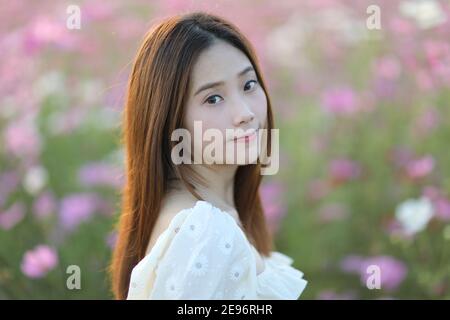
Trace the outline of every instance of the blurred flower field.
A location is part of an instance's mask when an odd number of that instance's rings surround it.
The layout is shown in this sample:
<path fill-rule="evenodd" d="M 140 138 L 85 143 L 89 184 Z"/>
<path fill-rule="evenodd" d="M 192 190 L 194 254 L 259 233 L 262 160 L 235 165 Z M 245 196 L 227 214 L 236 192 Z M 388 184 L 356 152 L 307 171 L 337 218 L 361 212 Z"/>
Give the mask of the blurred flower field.
<path fill-rule="evenodd" d="M 123 183 L 123 151 L 119 142 L 121 114 L 130 66 L 141 39 L 156 18 L 187 11 L 206 10 L 228 18 L 240 27 L 256 48 L 270 92 L 277 126 L 280 130 L 280 170 L 277 175 L 264 177 L 261 192 L 271 230 L 276 234 L 276 249 L 293 257 L 295 266 L 303 271 L 309 283 L 301 299 L 450 299 L 450 1 L 346 1 L 342 0 L 220 1 L 97 1 L 14 1 L 1 11 L 0 26 L 0 299 L 112 299 L 106 271 L 115 239 L 113 227 L 120 210 L 120 194 Z M 81 15 L 81 29 L 68 30 L 66 7 L 79 4 Z M 66 285 L 69 265 L 78 265 L 81 271 L 81 290 L 69 290 Z M 369 5 L 380 6 L 381 29 L 369 30 L 366 25 Z M 381 289 L 368 289 L 369 266 L 377 266 L 381 273 Z"/>

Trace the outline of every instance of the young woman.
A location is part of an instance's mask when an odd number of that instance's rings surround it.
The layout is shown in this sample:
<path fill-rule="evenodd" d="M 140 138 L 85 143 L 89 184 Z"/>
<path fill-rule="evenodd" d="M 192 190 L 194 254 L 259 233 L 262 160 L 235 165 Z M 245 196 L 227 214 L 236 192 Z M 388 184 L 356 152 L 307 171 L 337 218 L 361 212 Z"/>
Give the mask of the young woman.
<path fill-rule="evenodd" d="M 214 15 L 198 12 L 166 18 L 148 32 L 137 54 L 129 81 L 124 119 L 123 142 L 126 148 L 126 183 L 123 194 L 123 208 L 118 227 L 118 238 L 111 265 L 113 291 L 117 299 L 297 299 L 307 285 L 302 272 L 292 267 L 292 258 L 273 250 L 273 241 L 267 227 L 258 191 L 262 167 L 258 145 L 253 142 L 263 128 L 268 130 L 266 150 L 270 150 L 273 117 L 269 96 L 252 46 L 234 25 Z M 181 129 L 190 134 L 188 146 L 192 149 L 181 152 L 190 157 L 201 155 L 199 163 L 175 163 L 173 151 L 179 141 L 174 141 L 173 132 Z M 213 142 L 225 150 L 219 160 L 205 152 L 205 135 L 196 133 L 195 123 L 201 123 L 202 130 L 215 129 L 223 139 Z M 226 148 L 245 145 L 245 157 L 239 160 Z M 241 129 L 241 134 L 231 135 L 228 129 Z M 256 159 L 253 155 L 251 148 L 257 148 Z"/>

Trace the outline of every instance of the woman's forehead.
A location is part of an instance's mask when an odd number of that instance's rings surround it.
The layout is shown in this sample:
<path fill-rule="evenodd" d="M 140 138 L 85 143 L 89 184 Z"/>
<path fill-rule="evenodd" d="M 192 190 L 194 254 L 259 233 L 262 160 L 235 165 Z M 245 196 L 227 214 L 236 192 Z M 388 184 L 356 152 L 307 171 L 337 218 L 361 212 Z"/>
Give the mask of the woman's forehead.
<path fill-rule="evenodd" d="M 193 85 L 200 85 L 205 82 L 215 82 L 231 80 L 237 76 L 239 72 L 248 66 L 252 65 L 246 55 L 238 49 L 223 41 L 214 43 L 211 47 L 204 50 L 199 56 L 194 66 L 192 74 Z"/>

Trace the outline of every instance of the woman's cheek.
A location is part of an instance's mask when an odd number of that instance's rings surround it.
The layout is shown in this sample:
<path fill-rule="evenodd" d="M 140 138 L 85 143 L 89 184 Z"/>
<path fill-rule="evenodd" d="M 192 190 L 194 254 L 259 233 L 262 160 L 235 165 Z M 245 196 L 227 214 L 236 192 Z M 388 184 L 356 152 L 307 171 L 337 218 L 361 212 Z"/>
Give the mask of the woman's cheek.
<path fill-rule="evenodd" d="M 267 116 L 267 101 L 266 96 L 263 90 L 261 89 L 260 88 L 259 93 L 255 98 L 254 105 L 254 112 L 257 116 L 260 124 L 262 125 L 266 122 Z"/>

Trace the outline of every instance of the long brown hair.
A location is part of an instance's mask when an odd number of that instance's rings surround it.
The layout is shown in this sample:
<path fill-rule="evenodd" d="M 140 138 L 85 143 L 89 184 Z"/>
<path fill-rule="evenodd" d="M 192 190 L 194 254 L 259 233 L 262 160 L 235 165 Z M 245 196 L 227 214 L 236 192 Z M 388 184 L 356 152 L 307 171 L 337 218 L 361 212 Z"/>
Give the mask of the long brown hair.
<path fill-rule="evenodd" d="M 128 84 L 126 103 L 123 115 L 123 130 L 122 141 L 126 150 L 126 180 L 122 197 L 122 210 L 118 225 L 118 237 L 113 254 L 110 270 L 112 281 L 112 289 L 116 299 L 126 299 L 132 269 L 144 256 L 165 195 L 168 190 L 168 181 L 171 176 L 180 179 L 192 194 L 199 200 L 203 200 L 188 179 L 197 179 L 188 165 L 174 165 L 170 158 L 171 150 L 175 143 L 170 140 L 172 130 L 182 127 L 191 71 L 199 54 L 219 39 L 226 41 L 243 52 L 252 64 L 267 98 L 267 121 L 266 128 L 269 129 L 267 152 L 270 156 L 270 131 L 273 127 L 273 118 L 270 100 L 252 44 L 239 32 L 237 27 L 221 18 L 204 12 L 195 12 L 166 18 L 152 28 L 145 36 L 135 58 Z M 234 200 L 242 225 L 261 255 L 267 256 L 273 248 L 273 240 L 267 226 L 258 190 L 261 180 L 261 163 L 238 166 L 234 182 Z"/>

